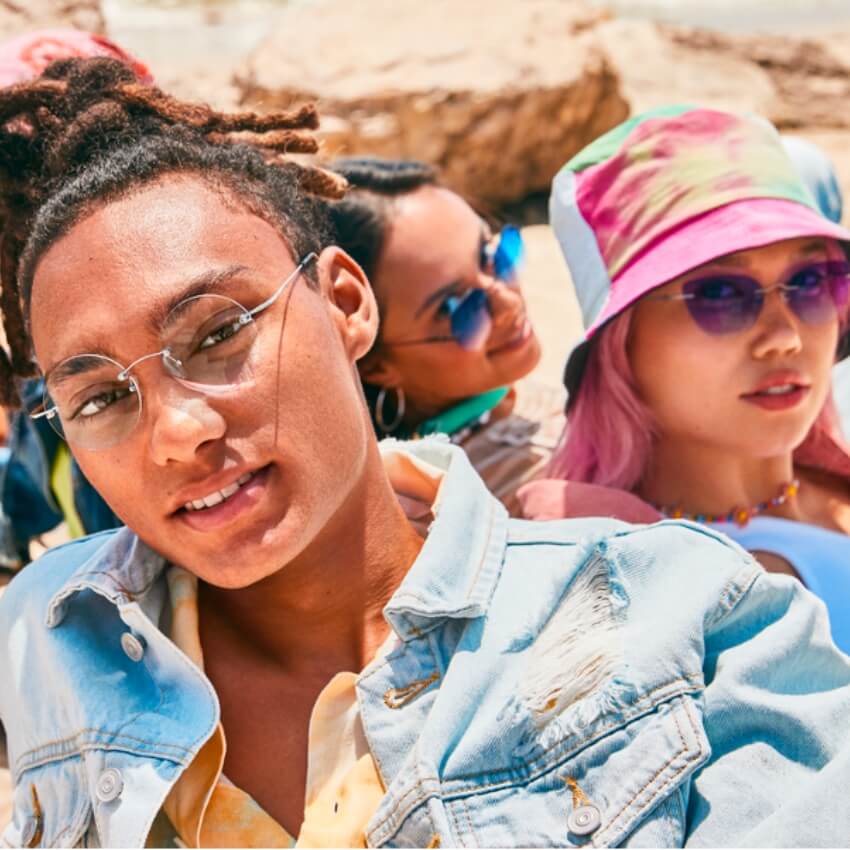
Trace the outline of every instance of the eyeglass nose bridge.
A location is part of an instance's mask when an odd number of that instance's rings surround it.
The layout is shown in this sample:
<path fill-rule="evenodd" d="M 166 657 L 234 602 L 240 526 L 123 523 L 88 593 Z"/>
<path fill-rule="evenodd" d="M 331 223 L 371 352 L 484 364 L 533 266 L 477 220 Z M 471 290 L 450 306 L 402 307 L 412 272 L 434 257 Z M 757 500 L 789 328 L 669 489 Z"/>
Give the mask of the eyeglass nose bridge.
<path fill-rule="evenodd" d="M 142 356 L 134 361 L 117 374 L 117 378 L 121 381 L 132 381 L 133 385 L 137 383 L 130 373 L 136 366 L 145 361 L 159 357 L 162 361 L 164 369 L 173 377 L 183 380 L 187 380 L 187 375 L 182 362 L 172 354 L 171 348 L 168 346 L 158 351 Z"/>

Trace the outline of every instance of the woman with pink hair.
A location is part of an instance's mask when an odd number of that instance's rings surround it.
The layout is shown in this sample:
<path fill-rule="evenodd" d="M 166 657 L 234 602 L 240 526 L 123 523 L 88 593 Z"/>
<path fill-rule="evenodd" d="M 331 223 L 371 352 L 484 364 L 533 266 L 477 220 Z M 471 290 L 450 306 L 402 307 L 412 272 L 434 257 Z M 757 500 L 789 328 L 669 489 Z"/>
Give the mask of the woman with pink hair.
<path fill-rule="evenodd" d="M 572 275 L 588 332 L 567 362 L 568 424 L 548 471 L 552 479 L 528 484 L 521 493 L 526 515 L 535 518 L 604 514 L 634 521 L 653 521 L 663 516 L 716 526 L 758 556 L 765 568 L 797 577 L 828 604 L 835 642 L 850 652 L 850 456 L 841 437 L 831 397 L 831 370 L 846 321 L 850 270 L 846 250 L 850 232 L 825 218 L 801 181 L 774 128 L 763 119 L 689 107 L 671 107 L 634 118 L 594 142 L 566 165 L 554 181 L 551 203 L 552 222 Z"/>

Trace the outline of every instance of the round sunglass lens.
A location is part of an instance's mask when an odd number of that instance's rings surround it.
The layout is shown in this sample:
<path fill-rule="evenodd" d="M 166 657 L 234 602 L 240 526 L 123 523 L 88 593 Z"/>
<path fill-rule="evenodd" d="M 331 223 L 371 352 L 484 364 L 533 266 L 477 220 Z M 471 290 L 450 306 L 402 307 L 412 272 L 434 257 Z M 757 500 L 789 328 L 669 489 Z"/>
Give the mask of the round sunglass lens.
<path fill-rule="evenodd" d="M 495 278 L 502 281 L 512 280 L 524 255 L 524 245 L 520 230 L 512 225 L 508 225 L 502 229 L 493 258 L 493 270 Z"/>
<path fill-rule="evenodd" d="M 842 263 L 821 263 L 804 268 L 795 274 L 786 285 L 785 294 L 788 304 L 797 316 L 803 321 L 810 324 L 820 324 L 832 320 L 836 315 L 837 309 L 846 303 L 848 282 L 846 265 Z"/>
<path fill-rule="evenodd" d="M 483 348 L 489 335 L 492 323 L 489 307 L 489 299 L 484 289 L 473 289 L 464 298 L 453 312 L 451 318 L 451 328 L 452 334 L 459 344 L 466 350 L 478 350 Z"/>

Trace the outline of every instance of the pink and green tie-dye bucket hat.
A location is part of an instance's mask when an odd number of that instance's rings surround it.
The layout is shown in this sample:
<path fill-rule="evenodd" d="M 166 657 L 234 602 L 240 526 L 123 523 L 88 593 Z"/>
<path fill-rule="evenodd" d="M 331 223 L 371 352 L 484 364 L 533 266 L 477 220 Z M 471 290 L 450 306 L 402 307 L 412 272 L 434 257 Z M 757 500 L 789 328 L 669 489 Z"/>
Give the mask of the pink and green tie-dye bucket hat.
<path fill-rule="evenodd" d="M 676 105 L 636 116 L 597 139 L 567 163 L 553 180 L 549 217 L 571 273 L 586 329 L 585 340 L 590 340 L 598 329 L 650 291 L 704 263 L 730 253 L 797 237 L 818 236 L 850 241 L 850 232 L 824 217 L 798 175 L 773 126 L 761 117 Z M 577 389 L 589 347 L 585 341 L 570 356 L 565 377 L 568 391 Z"/>

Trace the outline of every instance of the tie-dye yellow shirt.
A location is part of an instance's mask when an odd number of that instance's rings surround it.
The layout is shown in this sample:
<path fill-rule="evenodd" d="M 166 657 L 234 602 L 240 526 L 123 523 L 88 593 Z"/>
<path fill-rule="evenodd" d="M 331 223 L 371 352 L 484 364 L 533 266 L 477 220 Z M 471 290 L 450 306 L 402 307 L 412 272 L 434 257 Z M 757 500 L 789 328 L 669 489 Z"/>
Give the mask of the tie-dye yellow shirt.
<path fill-rule="evenodd" d="M 183 846 L 196 847 L 365 847 L 365 828 L 385 792 L 363 733 L 355 690 L 357 674 L 344 671 L 334 676 L 318 697 L 311 714 L 308 742 L 308 765 L 304 821 L 296 840 L 250 796 L 228 780 L 222 773 L 227 742 L 221 724 L 177 782 L 165 802 L 163 809 Z M 169 568 L 168 579 L 172 605 L 172 641 L 203 670 L 203 657 L 198 628 L 197 577 L 176 566 Z"/>
<path fill-rule="evenodd" d="M 227 741 L 221 724 L 172 788 L 162 809 L 169 822 L 153 832 L 149 841 L 195 847 L 365 847 L 365 828 L 386 793 L 363 731 L 355 687 L 359 675 L 353 672 L 339 672 L 322 690 L 312 710 L 308 734 L 308 760 L 304 819 L 297 838 L 291 835 L 250 796 L 233 784 L 222 774 Z M 434 468 L 399 453 L 390 453 L 383 459 L 391 482 L 408 519 L 424 534 L 431 521 L 442 475 Z M 201 670 L 204 666 L 199 630 L 197 577 L 173 565 L 167 574 L 171 603 L 171 639 Z M 381 658 L 393 648 L 397 639 L 392 633 L 378 654 Z"/>

